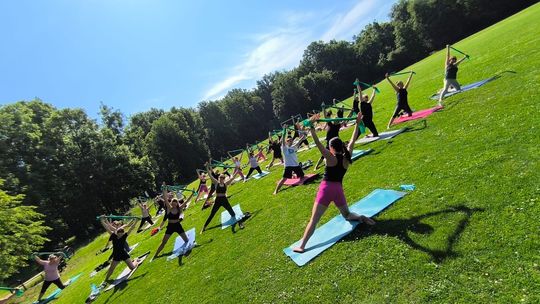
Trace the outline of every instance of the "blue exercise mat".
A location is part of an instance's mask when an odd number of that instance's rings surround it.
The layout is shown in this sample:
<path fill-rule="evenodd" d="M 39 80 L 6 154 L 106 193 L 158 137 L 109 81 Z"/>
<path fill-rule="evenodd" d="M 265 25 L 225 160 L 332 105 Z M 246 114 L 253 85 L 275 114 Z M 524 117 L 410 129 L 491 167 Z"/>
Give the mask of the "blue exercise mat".
<path fill-rule="evenodd" d="M 444 95 L 445 98 L 448 97 L 452 96 L 456 94 L 477 88 L 497 78 L 495 77 L 491 77 L 477 82 L 462 86 L 460 90 L 448 92 Z M 430 99 L 434 100 L 438 100 L 440 95 L 440 93 L 441 92 L 433 94 L 430 98 Z"/>
<path fill-rule="evenodd" d="M 254 179 L 259 179 L 269 174 L 271 172 L 266 171 L 262 171 L 262 173 L 258 173 L 254 175 L 253 176 Z"/>
<path fill-rule="evenodd" d="M 34 304 L 43 304 L 48 303 L 57 298 L 58 298 L 62 291 L 62 289 L 58 288 L 57 288 L 50 294 L 45 298 L 44 298 L 40 301 L 36 301 L 32 303 Z M 75 282 L 82 274 L 83 273 L 80 273 L 76 275 L 68 280 L 67 284 L 71 284 Z"/>
<path fill-rule="evenodd" d="M 184 255 L 185 253 L 193 248 L 195 244 L 195 240 L 196 236 L 195 228 L 193 228 L 185 232 L 185 233 L 188 239 L 188 243 L 186 244 L 184 240 L 179 236 L 175 239 L 175 243 L 173 249 L 173 251 L 171 255 L 167 257 L 167 261 L 169 261 L 179 257 L 180 255 Z"/>
<path fill-rule="evenodd" d="M 296 253 L 292 249 L 300 245 L 301 239 L 283 250 L 285 254 L 291 258 L 298 266 L 303 266 L 322 252 L 334 244 L 346 235 L 350 233 L 358 225 L 358 221 L 348 221 L 340 214 L 335 217 L 328 222 L 316 229 L 314 233 L 306 245 L 304 253 Z M 359 201 L 349 207 L 350 211 L 359 214 L 371 217 L 377 214 L 399 199 L 406 195 L 406 193 L 392 190 L 377 189 Z"/>
<path fill-rule="evenodd" d="M 367 150 L 353 150 L 351 157 L 352 160 L 355 160 L 361 157 L 362 156 L 366 155 L 372 152 L 373 150 L 374 149 L 369 149 Z"/>
<path fill-rule="evenodd" d="M 230 226 L 234 225 L 237 221 L 237 219 L 241 219 L 243 217 L 243 213 L 240 208 L 240 204 L 236 204 L 238 205 L 233 206 L 233 211 L 235 212 L 236 218 L 232 218 L 228 212 L 226 210 L 221 213 L 221 217 L 222 229 L 225 229 Z"/>

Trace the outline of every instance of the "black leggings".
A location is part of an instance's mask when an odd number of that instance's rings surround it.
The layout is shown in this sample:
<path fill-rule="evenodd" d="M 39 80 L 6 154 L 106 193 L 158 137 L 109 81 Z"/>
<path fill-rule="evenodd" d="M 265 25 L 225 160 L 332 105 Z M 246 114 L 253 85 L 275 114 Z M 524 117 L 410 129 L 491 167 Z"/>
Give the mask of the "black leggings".
<path fill-rule="evenodd" d="M 216 197 L 215 201 L 211 210 L 211 212 L 207 220 L 204 225 L 206 228 L 211 221 L 214 216 L 217 212 L 222 206 L 228 211 L 232 218 L 236 218 L 236 217 L 235 213 L 228 200 L 226 197 Z"/>
<path fill-rule="evenodd" d="M 399 117 L 400 116 L 400 112 L 403 111 L 409 115 L 407 116 L 411 116 L 413 112 L 408 104 L 409 103 L 400 103 L 402 104 L 398 104 L 395 109 L 392 117 L 395 118 Z"/>
<path fill-rule="evenodd" d="M 53 283 L 61 289 L 64 289 L 65 287 L 61 281 L 59 277 L 58 279 L 51 281 L 44 281 L 44 282 L 41 289 L 40 294 L 44 294 L 45 292 L 52 283 Z"/>
<path fill-rule="evenodd" d="M 158 216 L 158 215 L 161 210 L 165 210 L 164 205 L 158 205 L 158 208 L 156 212 L 156 216 Z"/>
<path fill-rule="evenodd" d="M 141 220 L 140 226 L 139 226 L 138 230 L 141 230 L 145 222 L 147 222 L 151 224 L 152 225 L 154 224 L 150 216 L 146 217 L 143 217 Z"/>
<path fill-rule="evenodd" d="M 379 135 L 374 123 L 373 124 L 372 118 L 363 118 L 364 125 L 371 131 L 374 137 L 378 137 Z"/>
<path fill-rule="evenodd" d="M 260 166 L 258 166 L 254 168 L 250 168 L 250 169 L 247 175 L 246 174 L 246 179 L 249 178 L 249 177 L 255 169 L 256 170 L 257 170 L 259 174 L 262 174 L 262 170 L 261 170 Z"/>

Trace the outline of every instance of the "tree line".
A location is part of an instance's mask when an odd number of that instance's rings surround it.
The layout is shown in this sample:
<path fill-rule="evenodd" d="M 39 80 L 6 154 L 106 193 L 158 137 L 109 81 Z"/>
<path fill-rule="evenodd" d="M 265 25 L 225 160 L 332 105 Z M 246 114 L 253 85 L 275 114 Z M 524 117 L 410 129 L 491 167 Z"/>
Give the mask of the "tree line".
<path fill-rule="evenodd" d="M 100 122 L 91 119 L 81 109 L 58 109 L 38 99 L 0 106 L 0 148 L 0 197 L 3 209 L 0 215 L 1 226 L 3 236 L 11 234 L 35 234 L 20 246 L 15 246 L 21 239 L 3 237 L 0 258 L 1 281 L 17 271 L 13 261 L 47 242 L 54 245 L 74 235 L 82 241 L 100 230 L 94 216 L 99 214 L 124 212 L 130 208 L 130 200 L 146 191 L 153 193 L 162 181 L 172 184 L 187 183 L 196 176 L 195 172 L 210 157 L 219 159 L 228 151 L 262 140 L 270 130 L 281 127 L 279 122 L 299 113 L 304 114 L 335 98 L 340 100 L 352 95 L 351 82 L 356 78 L 371 83 L 381 80 L 385 72 L 400 70 L 448 44 L 463 38 L 508 16 L 532 4 L 525 0 L 446 0 L 412 1 L 400 0 L 392 7 L 389 22 L 369 24 L 349 41 L 313 41 L 306 49 L 298 66 L 289 71 L 276 71 L 263 76 L 252 90 L 232 89 L 222 99 L 200 102 L 196 108 L 173 108 L 168 111 L 153 108 L 133 115 L 126 121 L 122 113 L 104 105 L 100 108 Z M 26 212 L 38 224 L 24 230 L 20 226 L 31 225 L 22 217 L 12 217 Z"/>

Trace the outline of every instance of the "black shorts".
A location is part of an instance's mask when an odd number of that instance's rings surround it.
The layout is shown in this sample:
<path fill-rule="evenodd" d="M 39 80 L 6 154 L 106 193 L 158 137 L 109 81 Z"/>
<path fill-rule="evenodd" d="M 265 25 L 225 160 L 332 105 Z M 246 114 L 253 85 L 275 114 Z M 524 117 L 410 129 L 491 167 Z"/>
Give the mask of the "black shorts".
<path fill-rule="evenodd" d="M 301 178 L 304 177 L 304 173 L 301 167 L 302 166 L 296 166 L 294 167 L 285 167 L 283 178 L 292 178 L 292 174 L 293 172 L 296 173 L 297 177 Z"/>
<path fill-rule="evenodd" d="M 169 223 L 166 229 L 166 230 L 165 234 L 170 235 L 171 235 L 175 232 L 179 234 L 185 233 L 185 232 L 180 222 L 176 222 L 178 223 Z"/>
<path fill-rule="evenodd" d="M 130 255 L 124 250 L 113 251 L 112 257 L 113 261 L 124 261 L 130 258 Z"/>
<path fill-rule="evenodd" d="M 281 151 L 274 151 L 273 153 L 273 157 L 276 158 L 280 158 L 281 160 L 282 156 Z"/>

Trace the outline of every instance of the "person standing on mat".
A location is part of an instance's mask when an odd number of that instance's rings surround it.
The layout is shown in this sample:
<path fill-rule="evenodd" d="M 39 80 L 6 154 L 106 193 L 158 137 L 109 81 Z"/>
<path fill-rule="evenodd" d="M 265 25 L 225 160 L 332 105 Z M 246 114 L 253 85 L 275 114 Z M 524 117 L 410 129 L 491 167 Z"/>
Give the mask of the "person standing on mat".
<path fill-rule="evenodd" d="M 297 157 L 297 153 L 299 144 L 303 141 L 305 135 L 303 135 L 297 143 L 293 145 L 293 139 L 289 136 L 285 141 L 285 135 L 283 135 L 282 140 L 282 144 L 281 148 L 284 156 L 285 167 L 283 176 L 278 183 L 273 194 L 276 195 L 286 180 L 293 177 L 293 171 L 299 179 L 301 184 L 304 180 L 304 173 L 301 166 L 298 161 Z"/>
<path fill-rule="evenodd" d="M 67 286 L 67 284 L 63 284 L 60 278 L 58 267 L 60 264 L 62 258 L 60 252 L 56 254 L 51 254 L 48 256 L 48 260 L 43 260 L 38 257 L 37 253 L 34 253 L 33 256 L 34 260 L 40 265 L 43 266 L 44 275 L 45 275 L 43 284 L 40 293 L 38 297 L 38 301 L 40 301 L 48 288 L 51 284 L 55 284 L 58 288 L 63 289 Z"/>
<path fill-rule="evenodd" d="M 468 57 L 464 55 L 464 57 L 458 61 L 456 56 L 450 56 L 450 45 L 447 45 L 447 49 L 445 63 L 445 73 L 444 86 L 439 97 L 438 104 L 440 106 L 442 106 L 442 101 L 449 88 L 452 87 L 457 91 L 461 90 L 460 84 L 458 83 L 457 79 L 458 65 Z"/>
<path fill-rule="evenodd" d="M 341 127 L 341 123 L 337 122 L 327 122 L 326 125 L 326 131 L 327 129 L 326 138 L 326 147 L 328 148 L 329 140 L 335 137 L 339 137 L 339 132 Z M 318 161 L 314 169 L 314 170 L 318 170 L 324 159 L 324 156 L 321 156 Z M 325 118 L 331 118 L 333 112 L 329 111 L 325 113 Z"/>
<path fill-rule="evenodd" d="M 284 163 L 283 162 L 283 159 L 281 151 L 280 142 L 281 138 L 279 136 L 277 140 L 272 139 L 274 138 L 273 137 L 269 131 L 269 145 L 267 149 L 272 150 L 273 154 L 272 159 L 268 165 L 267 164 L 266 169 L 268 169 L 273 166 L 275 160 L 278 159 L 280 160 L 280 164 Z"/>
<path fill-rule="evenodd" d="M 155 204 L 157 204 L 156 209 L 157 209 L 156 214 L 157 217 L 159 215 L 161 210 L 165 210 L 165 202 L 162 196 L 158 195 L 155 199 Z"/>
<path fill-rule="evenodd" d="M 109 279 L 117 265 L 123 260 L 131 270 L 135 269 L 137 265 L 138 261 L 132 261 L 128 252 L 125 246 L 128 235 L 132 232 L 135 227 L 136 219 L 131 220 L 127 225 L 121 226 L 114 230 L 111 225 L 107 221 L 105 217 L 101 217 L 101 222 L 103 226 L 112 237 L 113 257 L 102 286 L 104 286 Z M 128 228 L 127 232 L 124 230 Z"/>
<path fill-rule="evenodd" d="M 372 132 L 372 136 L 365 136 L 368 137 L 379 137 L 379 135 L 375 125 L 373 121 L 373 113 L 372 104 L 374 100 L 376 93 L 376 87 L 372 86 L 373 91 L 371 97 L 368 97 L 368 95 L 363 95 L 358 79 L 356 79 L 358 93 L 361 99 L 360 106 L 360 111 L 362 114 L 362 121 L 367 128 Z"/>
<path fill-rule="evenodd" d="M 183 220 L 183 212 L 193 196 L 193 192 L 187 199 L 181 199 L 173 198 L 170 200 L 166 199 L 167 203 L 166 206 L 167 208 L 166 213 L 160 225 L 159 230 L 161 230 L 164 225 L 165 221 L 168 221 L 167 227 L 163 238 L 155 254 L 152 259 L 153 260 L 157 257 L 167 243 L 169 239 L 173 233 L 177 233 L 183 240 L 185 246 L 189 242 L 188 238 L 180 222 Z M 164 192 L 164 196 L 169 195 Z M 208 167 L 208 173 L 210 170 Z"/>
<path fill-rule="evenodd" d="M 216 198 L 213 206 L 211 210 L 210 214 L 203 227 L 200 233 L 202 234 L 206 229 L 208 225 L 211 221 L 219 209 L 223 206 L 228 212 L 232 218 L 236 219 L 236 215 L 234 211 L 227 198 L 227 186 L 230 185 L 233 179 L 232 178 L 226 179 L 224 174 L 221 174 L 217 179 L 212 176 L 210 177 L 212 182 L 215 186 L 216 190 Z M 242 230 L 244 227 L 242 220 L 237 220 L 238 225 Z M 209 168 L 209 162 L 206 163 L 207 168 Z"/>
<path fill-rule="evenodd" d="M 393 83 L 388 73 L 385 74 L 385 77 L 394 89 L 396 92 L 397 100 L 397 104 L 393 114 L 388 124 L 387 129 L 389 129 L 393 122 L 395 118 L 399 117 L 402 110 L 409 115 L 407 116 L 412 116 L 413 111 L 411 109 L 408 103 L 408 94 L 407 90 L 413 75 L 412 71 L 409 76 L 405 85 L 404 85 L 402 81 L 398 81 L 396 85 Z"/>
<path fill-rule="evenodd" d="M 198 176 L 200 182 L 197 190 L 197 195 L 195 199 L 195 203 L 196 202 L 201 198 L 203 198 L 203 193 L 206 193 L 208 198 L 209 189 L 208 191 L 207 182 L 207 178 L 206 173 L 202 170 L 197 169 L 196 172 Z"/>
<path fill-rule="evenodd" d="M 351 212 L 348 207 L 342 185 L 343 178 L 349 166 L 352 164 L 351 155 L 354 145 L 354 139 L 357 137 L 359 130 L 356 126 L 347 148 L 339 137 L 335 137 L 330 140 L 329 149 L 325 148 L 320 142 L 317 136 L 315 129 L 311 127 L 311 134 L 317 147 L 324 156 L 326 164 L 324 176 L 319 187 L 312 210 L 311 218 L 305 230 L 300 246 L 293 249 L 295 252 L 302 253 L 305 251 L 305 247 L 308 241 L 313 234 L 317 224 L 331 202 L 335 204 L 344 218 L 349 221 L 359 221 L 372 226 L 376 223 L 368 217 Z M 358 114 L 356 124 L 361 123 L 362 115 Z M 318 115 L 310 119 L 312 124 L 318 119 Z"/>
<path fill-rule="evenodd" d="M 141 212 L 142 216 L 140 225 L 137 232 L 139 232 L 138 233 L 142 231 L 142 228 L 145 222 L 147 222 L 151 225 L 153 225 L 154 224 L 150 215 L 149 210 L 146 203 L 141 203 L 139 202 L 138 204 L 141 210 Z"/>
<path fill-rule="evenodd" d="M 246 150 L 247 150 L 250 168 L 247 175 L 245 179 L 246 181 L 255 170 L 260 174 L 262 174 L 263 173 L 261 169 L 257 160 L 257 157 L 251 149 L 246 145 Z"/>
<path fill-rule="evenodd" d="M 239 175 L 244 182 L 246 181 L 246 177 L 244 175 L 242 171 L 242 166 L 241 162 L 243 155 L 244 151 L 243 150 L 240 154 L 240 157 L 236 156 L 233 157 L 230 152 L 227 152 L 229 156 L 230 157 L 234 160 L 233 161 L 235 168 L 233 174 L 233 179 L 237 176 L 235 175 Z M 218 174 L 213 174 L 214 178 L 216 178 L 220 175 Z M 215 190 L 215 187 L 213 183 L 211 186 L 211 188 Z"/>

